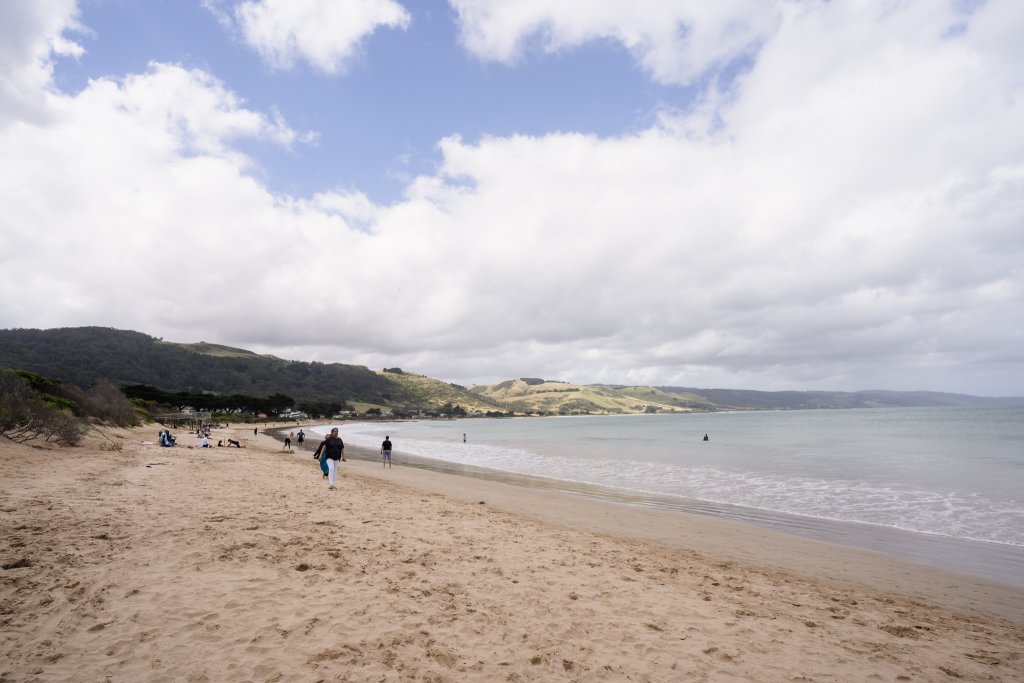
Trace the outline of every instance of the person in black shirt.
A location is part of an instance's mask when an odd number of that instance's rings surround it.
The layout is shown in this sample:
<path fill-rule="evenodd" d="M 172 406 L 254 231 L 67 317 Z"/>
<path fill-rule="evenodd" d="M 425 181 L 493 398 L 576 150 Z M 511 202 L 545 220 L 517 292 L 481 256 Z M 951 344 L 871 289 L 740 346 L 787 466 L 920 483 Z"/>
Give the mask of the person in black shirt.
<path fill-rule="evenodd" d="M 331 429 L 330 435 L 325 438 L 317 448 L 313 457 L 317 459 L 324 458 L 328 467 L 328 487 L 331 491 L 336 488 L 335 484 L 338 464 L 338 461 L 347 461 L 344 455 L 344 444 L 338 433 L 339 431 L 337 427 Z"/>
<path fill-rule="evenodd" d="M 383 467 L 391 467 L 391 459 L 392 443 L 389 436 L 386 436 L 381 446 L 381 452 L 383 460 Z"/>

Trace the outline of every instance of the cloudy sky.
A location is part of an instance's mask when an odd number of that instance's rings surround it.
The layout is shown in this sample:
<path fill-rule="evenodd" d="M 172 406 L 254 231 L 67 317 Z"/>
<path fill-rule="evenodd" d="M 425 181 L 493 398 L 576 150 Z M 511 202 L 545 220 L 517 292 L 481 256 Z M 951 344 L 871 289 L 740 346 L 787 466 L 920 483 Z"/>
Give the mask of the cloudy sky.
<path fill-rule="evenodd" d="M 294 359 L 393 366 L 464 384 L 528 376 L 574 381 L 765 389 L 923 389 L 991 395 L 1024 395 L 1024 27 L 1021 0 L 638 0 L 34 0 L 0 0 L 0 328 L 96 325 L 136 330 L 170 340 L 221 343 Z"/>

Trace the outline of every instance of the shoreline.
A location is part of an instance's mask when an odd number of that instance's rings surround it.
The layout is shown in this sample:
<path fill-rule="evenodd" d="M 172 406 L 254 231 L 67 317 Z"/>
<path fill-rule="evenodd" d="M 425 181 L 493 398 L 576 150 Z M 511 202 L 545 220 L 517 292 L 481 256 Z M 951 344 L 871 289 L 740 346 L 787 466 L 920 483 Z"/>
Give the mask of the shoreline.
<path fill-rule="evenodd" d="M 851 549 L 877 553 L 893 559 L 1024 589 L 1024 547 L 924 533 L 863 523 L 814 517 L 687 499 L 671 499 L 665 496 L 616 491 L 593 485 L 490 469 L 397 452 L 394 457 L 402 466 L 485 481 L 491 481 L 599 501 L 615 506 L 659 510 L 689 518 L 722 520 L 783 535 Z M 379 462 L 380 455 L 369 448 L 347 444 L 346 451 L 361 460 Z M 267 428 L 267 434 L 283 439 L 284 434 L 299 427 Z M 308 426 L 320 426 L 323 422 L 311 421 Z"/>
<path fill-rule="evenodd" d="M 380 466 L 380 455 L 367 447 L 346 445 L 350 466 L 362 475 L 383 479 L 420 491 L 455 497 L 468 503 L 481 499 L 505 511 L 564 526 L 718 556 L 730 561 L 759 562 L 773 569 L 793 571 L 807 577 L 848 581 L 859 587 L 909 595 L 919 599 L 970 612 L 977 608 L 1010 619 L 1024 620 L 1024 585 L 941 567 L 850 544 L 800 536 L 753 522 L 704 514 L 626 504 L 560 488 L 556 479 L 553 485 L 539 485 L 541 478 L 500 472 L 413 456 L 417 464 L 410 465 L 400 462 L 407 457 L 396 451 L 396 466 L 386 471 Z M 278 432 L 294 429 L 267 429 L 266 436 L 276 440 Z M 317 444 L 306 440 L 306 450 L 312 452 Z M 990 599 L 993 590 L 999 597 Z"/>
<path fill-rule="evenodd" d="M 214 430 L 214 438 L 238 438 L 248 448 L 186 448 L 193 440 L 183 434 L 173 450 L 141 442 L 153 439 L 154 427 L 112 432 L 123 450 L 104 450 L 95 435 L 81 448 L 53 451 L 0 443 L 0 518 L 3 570 L 0 574 L 0 680 L 625 680 L 941 680 L 947 677 L 1015 682 L 1024 676 L 1024 590 L 892 559 L 879 554 L 785 536 L 741 523 L 618 505 L 579 496 L 401 466 L 385 470 L 366 448 L 342 466 L 337 491 L 328 491 L 308 450 L 286 451 L 271 434 L 252 435 L 252 425 Z"/>

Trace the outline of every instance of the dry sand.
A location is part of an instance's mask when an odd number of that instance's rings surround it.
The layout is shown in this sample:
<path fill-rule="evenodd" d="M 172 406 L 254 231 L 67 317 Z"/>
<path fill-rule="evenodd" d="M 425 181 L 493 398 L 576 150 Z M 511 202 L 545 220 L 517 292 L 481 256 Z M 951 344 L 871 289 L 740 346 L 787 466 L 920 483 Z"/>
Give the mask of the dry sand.
<path fill-rule="evenodd" d="M 283 451 L 279 442 L 246 428 L 216 430 L 213 440 L 238 437 L 248 449 L 187 449 L 196 439 L 181 433 L 175 450 L 139 443 L 156 439 L 157 427 L 111 433 L 121 451 L 101 450 L 106 441 L 94 435 L 85 447 L 61 450 L 32 449 L 0 440 L 0 681 L 521 681 L 532 680 L 681 681 L 1024 681 L 1024 591 L 840 547 L 794 539 L 735 523 L 621 506 L 544 491 L 402 467 L 384 471 L 374 462 L 344 463 L 337 491 L 329 491 L 309 453 Z"/>

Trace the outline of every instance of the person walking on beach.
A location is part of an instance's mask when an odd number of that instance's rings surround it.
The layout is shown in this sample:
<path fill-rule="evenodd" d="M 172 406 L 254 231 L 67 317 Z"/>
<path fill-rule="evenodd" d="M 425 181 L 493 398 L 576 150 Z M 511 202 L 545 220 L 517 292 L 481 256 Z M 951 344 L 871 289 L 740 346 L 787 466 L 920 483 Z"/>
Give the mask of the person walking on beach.
<path fill-rule="evenodd" d="M 284 448 L 290 450 L 291 448 L 291 440 L 290 436 L 284 438 Z"/>
<path fill-rule="evenodd" d="M 339 460 L 343 462 L 347 461 L 344 455 L 344 444 L 338 433 L 338 428 L 336 427 L 331 429 L 330 435 L 325 438 L 317 448 L 313 458 L 319 459 L 322 457 L 326 462 L 328 469 L 327 477 L 329 490 L 334 490 L 336 479 L 338 463 Z"/>
<path fill-rule="evenodd" d="M 297 442 L 300 446 L 303 444 L 305 436 L 303 431 L 300 429 L 297 436 Z"/>
<path fill-rule="evenodd" d="M 391 467 L 391 459 L 392 443 L 389 436 L 386 435 L 385 439 L 382 443 L 381 447 L 381 451 L 383 463 L 382 467 Z"/>

